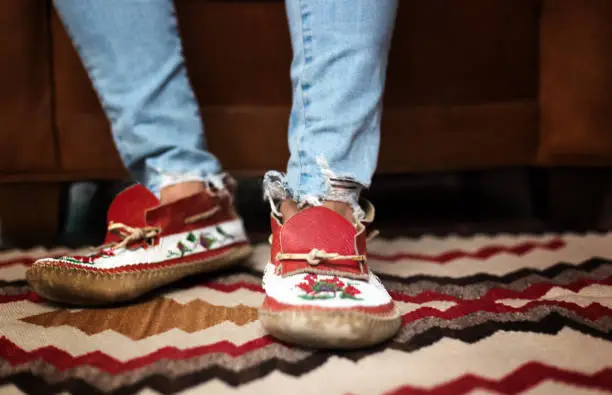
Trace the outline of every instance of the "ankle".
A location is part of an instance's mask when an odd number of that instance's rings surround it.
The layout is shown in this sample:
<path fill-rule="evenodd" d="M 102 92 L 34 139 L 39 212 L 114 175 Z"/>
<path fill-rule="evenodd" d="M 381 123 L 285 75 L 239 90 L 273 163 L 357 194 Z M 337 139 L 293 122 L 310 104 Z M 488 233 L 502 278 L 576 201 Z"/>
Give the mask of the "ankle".
<path fill-rule="evenodd" d="M 205 186 L 203 182 L 197 181 L 190 181 L 171 185 L 161 189 L 160 194 L 160 204 L 167 204 L 181 199 L 201 192 L 205 190 Z"/>
<path fill-rule="evenodd" d="M 292 200 L 282 200 L 281 204 L 279 209 L 283 219 L 283 221 L 286 221 L 299 212 L 299 210 L 298 206 L 296 202 Z"/>
<path fill-rule="evenodd" d="M 347 203 L 343 202 L 331 201 L 324 201 L 323 206 L 332 210 L 343 216 L 347 220 L 352 223 L 354 222 L 353 209 L 351 205 Z"/>
<path fill-rule="evenodd" d="M 354 222 L 353 213 L 353 209 L 351 205 L 347 203 L 334 201 L 325 201 L 322 205 L 327 208 L 338 213 L 352 223 Z M 300 211 L 296 202 L 292 200 L 285 200 L 281 202 L 280 211 L 285 222 Z"/>

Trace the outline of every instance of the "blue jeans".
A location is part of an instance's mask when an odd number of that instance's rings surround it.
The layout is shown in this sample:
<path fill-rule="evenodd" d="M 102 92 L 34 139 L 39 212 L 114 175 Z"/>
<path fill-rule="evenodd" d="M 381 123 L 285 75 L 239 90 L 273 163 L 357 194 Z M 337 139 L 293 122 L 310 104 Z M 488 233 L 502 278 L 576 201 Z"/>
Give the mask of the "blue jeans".
<path fill-rule="evenodd" d="M 384 85 L 388 54 L 398 0 L 285 0 L 294 56 L 290 71 L 293 88 L 293 101 L 288 131 L 290 157 L 286 173 L 269 172 L 265 178 L 266 192 L 271 199 L 292 198 L 301 203 L 314 204 L 327 199 L 355 203 L 360 189 L 369 186 L 376 167 L 380 137 L 381 102 Z M 55 0 L 55 6 L 79 53 L 110 121 L 115 142 L 123 162 L 135 179 L 157 194 L 161 188 L 184 181 L 206 180 L 222 172 L 222 166 L 213 154 L 207 151 L 204 130 L 196 100 L 187 76 L 172 0 Z"/>

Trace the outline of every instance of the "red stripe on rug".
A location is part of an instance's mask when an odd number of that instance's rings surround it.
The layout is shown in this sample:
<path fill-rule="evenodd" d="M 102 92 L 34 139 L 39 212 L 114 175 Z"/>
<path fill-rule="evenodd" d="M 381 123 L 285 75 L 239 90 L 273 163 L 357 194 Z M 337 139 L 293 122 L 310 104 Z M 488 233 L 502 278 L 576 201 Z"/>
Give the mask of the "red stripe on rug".
<path fill-rule="evenodd" d="M 149 354 L 126 361 L 120 361 L 100 351 L 96 351 L 76 357 L 54 346 L 48 346 L 30 351 L 23 350 L 5 337 L 0 337 L 0 357 L 13 366 L 31 363 L 41 359 L 62 371 L 84 365 L 91 366 L 112 374 L 117 374 L 147 366 L 161 360 L 180 360 L 198 357 L 203 355 L 215 353 L 224 353 L 234 358 L 277 342 L 268 336 L 263 336 L 239 346 L 227 341 L 222 341 L 209 345 L 196 347 L 182 350 L 174 347 L 167 347 L 161 348 Z"/>
<path fill-rule="evenodd" d="M 586 374 L 563 369 L 536 362 L 530 362 L 524 364 L 509 374 L 499 380 L 495 380 L 471 374 L 467 374 L 449 382 L 427 389 L 407 385 L 389 392 L 385 395 L 435 395 L 466 394 L 478 389 L 484 389 L 505 394 L 518 394 L 547 381 L 553 381 L 569 385 L 593 389 L 612 390 L 612 368 L 605 368 L 594 374 Z"/>
<path fill-rule="evenodd" d="M 535 250 L 539 249 L 553 251 L 558 250 L 566 246 L 566 242 L 560 238 L 556 238 L 545 242 L 531 241 L 525 241 L 512 246 L 492 245 L 486 245 L 472 252 L 461 250 L 457 250 L 445 251 L 438 254 L 428 254 L 408 252 L 399 252 L 392 254 L 381 254 L 372 252 L 368 255 L 371 259 L 388 262 L 394 262 L 404 260 L 416 260 L 437 263 L 447 263 L 458 259 L 467 258 L 481 260 L 485 260 L 497 255 L 504 253 L 518 256 L 522 256 Z M 18 264 L 29 266 L 37 259 L 27 255 L 23 255 L 0 263 L 0 267 L 4 267 Z M 64 252 L 50 256 L 42 256 L 39 258 L 50 257 L 56 257 L 64 255 L 70 255 L 71 251 L 67 250 Z"/>
<path fill-rule="evenodd" d="M 400 252 L 389 255 L 383 254 L 369 253 L 369 259 L 391 263 L 395 263 L 399 261 L 407 260 L 422 261 L 443 264 L 449 263 L 456 260 L 468 258 L 478 260 L 486 260 L 500 254 L 508 254 L 518 256 L 523 256 L 538 249 L 542 250 L 555 251 L 560 249 L 566 246 L 565 241 L 559 238 L 556 238 L 546 242 L 527 241 L 511 246 L 492 245 L 482 247 L 473 252 L 458 250 L 445 251 L 437 255 L 405 252 Z"/>
<path fill-rule="evenodd" d="M 19 257 L 4 261 L 0 261 L 0 268 L 13 266 L 16 265 L 31 266 L 32 264 L 36 259 L 35 259 L 31 257 L 23 256 L 25 257 Z"/>
<path fill-rule="evenodd" d="M 36 303 L 40 303 L 47 302 L 43 298 L 34 292 L 30 291 L 22 294 L 10 295 L 0 295 L 0 304 L 22 301 L 28 301 Z"/>
<path fill-rule="evenodd" d="M 498 303 L 487 301 L 473 300 L 475 301 L 466 301 L 442 311 L 431 307 L 422 307 L 403 315 L 403 325 L 408 325 L 420 319 L 433 317 L 448 320 L 452 320 L 478 312 L 484 312 L 501 314 L 508 313 L 527 313 L 535 307 L 542 306 L 558 306 L 575 313 L 584 318 L 595 321 L 602 317 L 607 317 L 612 315 L 612 310 L 597 303 L 594 303 L 584 308 L 572 303 L 560 301 L 539 300 L 529 302 L 522 306 L 518 307 L 514 307 Z"/>
<path fill-rule="evenodd" d="M 52 255 L 41 255 L 38 257 L 33 257 L 29 255 L 24 255 L 12 258 L 4 261 L 0 261 L 0 268 L 15 265 L 31 266 L 35 261 L 39 259 L 50 258 L 57 258 L 75 253 L 77 251 L 66 249 L 68 250 L 62 250 Z"/>

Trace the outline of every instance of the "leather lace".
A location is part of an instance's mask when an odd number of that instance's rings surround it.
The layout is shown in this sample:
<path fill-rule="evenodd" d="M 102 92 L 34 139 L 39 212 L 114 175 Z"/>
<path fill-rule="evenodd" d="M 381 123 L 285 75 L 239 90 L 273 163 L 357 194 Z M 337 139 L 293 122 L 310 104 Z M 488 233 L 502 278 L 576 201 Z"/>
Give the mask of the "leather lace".
<path fill-rule="evenodd" d="M 347 260 L 361 262 L 366 262 L 367 258 L 365 255 L 343 255 L 336 253 L 330 253 L 323 250 L 313 249 L 308 253 L 280 253 L 276 256 L 277 260 L 281 261 L 286 260 L 304 260 L 313 266 L 319 265 L 322 261 Z"/>
<path fill-rule="evenodd" d="M 151 239 L 158 235 L 161 231 L 161 229 L 156 227 L 132 227 L 122 223 L 111 222 L 108 227 L 108 231 L 119 236 L 122 240 L 119 242 L 110 246 L 111 248 L 116 249 L 123 248 L 133 243 Z"/>
<path fill-rule="evenodd" d="M 108 231 L 122 238 L 120 242 L 104 246 L 114 249 L 123 248 L 131 244 L 152 239 L 161 233 L 161 228 L 152 226 L 140 227 L 132 227 L 122 223 L 110 221 L 108 228 Z M 204 212 L 185 218 L 184 222 L 186 225 L 209 218 L 216 214 L 221 209 L 218 205 Z"/>

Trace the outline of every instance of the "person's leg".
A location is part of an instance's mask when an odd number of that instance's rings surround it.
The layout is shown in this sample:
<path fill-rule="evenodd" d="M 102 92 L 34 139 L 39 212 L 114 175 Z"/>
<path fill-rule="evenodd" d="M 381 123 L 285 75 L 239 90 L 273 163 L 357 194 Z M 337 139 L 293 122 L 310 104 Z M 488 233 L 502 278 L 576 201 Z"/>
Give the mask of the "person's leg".
<path fill-rule="evenodd" d="M 398 0 L 286 0 L 294 57 L 291 69 L 293 85 L 293 105 L 289 128 L 289 143 L 291 155 L 286 176 L 275 172 L 268 173 L 264 179 L 265 194 L 272 203 L 272 229 L 270 262 L 266 266 L 263 283 L 266 295 L 260 314 L 260 320 L 269 333 L 283 340 L 303 345 L 335 348 L 368 346 L 388 339 L 396 333 L 401 324 L 401 316 L 392 299 L 376 276 L 369 271 L 367 261 L 365 226 L 373 220 L 373 206 L 358 199 L 361 189 L 369 186 L 376 167 L 380 135 L 381 105 L 388 54 Z"/>
<path fill-rule="evenodd" d="M 54 5 L 74 44 L 86 68 L 112 127 L 113 137 L 123 162 L 134 178 L 156 194 L 161 195 L 163 201 L 169 201 L 201 190 L 203 180 L 222 171 L 220 164 L 210 152 L 206 151 L 202 124 L 197 103 L 187 74 L 172 0 L 55 0 Z"/>
<path fill-rule="evenodd" d="M 373 1 L 369 0 L 286 0 L 293 52 L 291 75 L 293 86 L 293 101 L 289 129 L 289 142 L 291 155 L 287 171 L 286 186 L 291 198 L 301 204 L 320 204 L 326 201 L 343 202 L 356 209 L 360 189 L 369 186 L 376 166 L 380 137 L 381 104 L 389 49 L 398 1 L 394 0 Z M 340 203 L 326 203 L 340 211 L 347 212 Z"/>
<path fill-rule="evenodd" d="M 198 107 L 187 77 L 172 0 L 56 0 L 55 4 L 87 69 L 111 123 L 114 139 L 125 164 L 139 184 L 126 189 L 115 198 L 108 211 L 108 230 L 105 244 L 86 256 L 71 256 L 40 259 L 33 264 L 27 274 L 28 282 L 36 292 L 47 299 L 72 304 L 106 304 L 129 300 L 190 275 L 213 271 L 236 263 L 250 254 L 251 249 L 242 222 L 233 206 L 233 180 L 227 175 L 219 174 L 220 166 L 215 157 L 205 150 Z"/>

